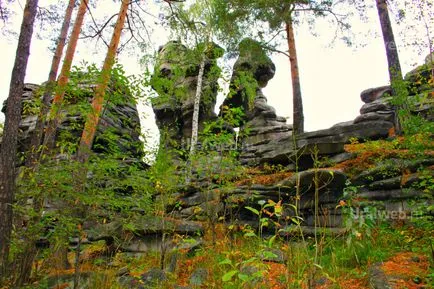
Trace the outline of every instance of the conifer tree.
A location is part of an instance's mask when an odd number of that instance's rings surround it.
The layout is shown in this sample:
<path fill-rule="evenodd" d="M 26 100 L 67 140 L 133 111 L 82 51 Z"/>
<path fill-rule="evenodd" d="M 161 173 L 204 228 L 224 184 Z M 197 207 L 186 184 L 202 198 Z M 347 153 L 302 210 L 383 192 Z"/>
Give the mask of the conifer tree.
<path fill-rule="evenodd" d="M 61 119 L 60 109 L 62 105 L 67 84 L 69 80 L 69 76 L 78 40 L 85 16 L 87 10 L 88 0 L 81 0 L 79 8 L 67 48 L 60 75 L 59 75 L 56 92 L 52 102 L 52 106 L 50 110 L 49 118 L 46 130 L 43 144 L 46 149 L 50 150 L 54 148 L 55 142 L 56 131 Z"/>
<path fill-rule="evenodd" d="M 89 157 L 89 153 L 91 149 L 94 139 L 98 122 L 104 106 L 105 95 L 110 79 L 111 71 L 114 64 L 117 50 L 127 14 L 129 3 L 130 5 L 130 0 L 122 0 L 122 2 L 118 17 L 111 40 L 102 69 L 100 81 L 96 88 L 95 95 L 92 101 L 92 109 L 87 117 L 81 138 L 79 148 L 77 153 L 77 157 L 80 162 L 86 162 Z"/>
<path fill-rule="evenodd" d="M 53 56 L 50 70 L 45 90 L 43 95 L 42 102 L 42 106 L 39 113 L 35 129 L 32 136 L 31 141 L 31 148 L 30 155 L 27 160 L 27 165 L 30 166 L 34 164 L 37 160 L 38 150 L 42 140 L 45 123 L 45 117 L 49 111 L 49 107 L 51 99 L 51 94 L 53 93 L 60 63 L 65 44 L 71 20 L 71 18 L 75 2 L 75 0 L 69 0 L 68 6 L 67 6 L 60 33 L 57 43 L 55 52 Z"/>
<path fill-rule="evenodd" d="M 9 95 L 7 101 L 5 124 L 0 151 L 0 251 L 0 284 L 2 278 L 6 276 L 8 266 L 12 226 L 13 211 L 12 206 L 14 199 L 16 188 L 15 180 L 16 178 L 16 159 L 18 140 L 18 129 L 21 118 L 21 112 L 22 96 L 27 65 L 30 52 L 30 48 L 33 31 L 33 26 L 37 12 L 38 0 L 27 0 L 25 8 L 18 43 L 15 61 L 11 77 Z"/>

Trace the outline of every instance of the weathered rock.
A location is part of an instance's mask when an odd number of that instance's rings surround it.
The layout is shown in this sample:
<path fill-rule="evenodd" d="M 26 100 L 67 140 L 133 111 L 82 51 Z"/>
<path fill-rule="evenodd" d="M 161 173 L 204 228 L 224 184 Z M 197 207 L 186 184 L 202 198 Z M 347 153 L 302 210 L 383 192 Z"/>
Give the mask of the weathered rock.
<path fill-rule="evenodd" d="M 354 158 L 355 156 L 355 154 L 346 152 L 344 152 L 333 156 L 328 159 L 331 163 L 332 164 L 338 164 L 343 162 Z"/>
<path fill-rule="evenodd" d="M 392 94 L 392 90 L 391 86 L 383 86 L 381 87 L 371 88 L 363 91 L 360 96 L 362 101 L 365 103 L 370 103 L 387 95 L 391 95 Z"/>
<path fill-rule="evenodd" d="M 233 69 L 230 86 L 230 90 L 229 94 L 224 101 L 220 109 L 220 115 L 224 116 L 228 108 L 242 108 L 246 116 L 252 111 L 257 92 L 259 90 L 267 85 L 268 81 L 274 77 L 275 71 L 275 66 L 271 59 L 267 56 L 259 42 L 256 41 L 249 38 L 246 38 L 239 43 L 239 57 L 235 63 Z"/>
<path fill-rule="evenodd" d="M 113 148 L 122 154 L 126 159 L 131 158 L 136 164 L 141 162 L 143 155 L 143 145 L 139 137 L 141 133 L 139 117 L 135 102 L 127 88 L 116 86 L 119 94 L 120 91 L 123 95 L 122 99 L 107 102 L 104 112 L 101 116 L 97 129 L 95 140 L 92 147 L 93 151 L 103 154 L 108 153 L 112 153 Z M 78 105 L 80 101 L 90 102 L 93 96 L 95 85 L 91 84 L 79 84 L 80 91 L 78 95 L 71 94 L 66 96 L 64 107 L 61 112 L 63 117 L 56 132 L 56 141 L 70 142 L 73 146 L 79 141 L 83 129 L 84 123 L 83 115 L 79 112 Z M 23 94 L 23 98 L 22 119 L 20 123 L 20 132 L 18 142 L 18 152 L 28 152 L 30 148 L 30 141 L 36 125 L 38 108 L 38 98 L 42 97 L 41 94 L 42 87 L 35 84 L 25 84 Z M 5 112 L 5 105 L 1 111 Z"/>
<path fill-rule="evenodd" d="M 430 83 L 430 79 L 432 78 L 432 73 L 433 67 L 434 66 L 425 64 L 420 66 L 419 66 L 407 73 L 404 78 L 407 81 L 409 90 L 411 94 L 415 94 L 420 93 L 426 90 L 432 89 L 433 87 L 432 83 Z"/>
<path fill-rule="evenodd" d="M 361 108 L 360 110 L 360 114 L 363 114 L 371 112 L 382 111 L 393 111 L 393 106 L 388 103 L 391 99 L 390 97 L 383 97 L 369 103 L 365 103 Z"/>
<path fill-rule="evenodd" d="M 286 164 L 291 163 L 296 155 L 304 155 L 305 159 L 299 159 L 302 168 L 312 166 L 312 155 L 316 150 L 319 156 L 327 155 L 332 156 L 344 152 L 344 144 L 348 142 L 351 138 L 368 139 L 374 139 L 387 138 L 390 129 L 394 126 L 392 122 L 381 120 L 373 120 L 360 123 L 350 124 L 343 124 L 319 131 L 309 132 L 298 135 L 294 141 L 292 136 L 285 135 L 259 142 L 242 148 L 240 159 L 243 164 L 254 165 L 266 163 L 281 164 Z"/>
<path fill-rule="evenodd" d="M 197 222 L 188 221 L 184 220 L 180 220 L 168 219 L 160 217 L 153 217 L 147 216 L 141 218 L 134 221 L 135 230 L 134 233 L 140 236 L 145 236 L 149 234 L 163 233 L 176 233 L 181 234 L 192 235 L 203 234 L 204 230 L 203 225 Z"/>
<path fill-rule="evenodd" d="M 232 191 L 225 201 L 227 212 L 230 216 L 236 219 L 243 224 L 248 224 L 253 227 L 257 227 L 257 218 L 259 217 L 244 207 L 248 206 L 260 210 L 259 203 L 273 201 L 282 205 L 282 212 L 281 220 L 285 220 L 286 216 L 290 218 L 296 216 L 293 207 L 289 205 L 297 203 L 298 215 L 304 219 L 303 224 L 309 225 L 313 225 L 311 216 L 315 215 L 315 199 L 317 198 L 321 213 L 320 212 L 321 224 L 327 224 L 327 226 L 338 226 L 341 220 L 340 216 L 332 220 L 330 212 L 336 213 L 334 209 L 342 196 L 346 181 L 346 176 L 342 172 L 335 170 L 302 171 L 283 180 L 270 185 L 260 185 L 242 186 Z"/>
<path fill-rule="evenodd" d="M 357 194 L 358 197 L 365 199 L 374 201 L 397 200 L 401 200 L 414 198 L 423 196 L 423 192 L 420 191 L 415 189 L 393 189 L 389 190 L 385 189 L 384 190 L 380 190 L 372 191 L 371 190 L 363 192 Z"/>
<path fill-rule="evenodd" d="M 378 263 L 373 265 L 369 268 L 369 283 L 371 288 L 374 289 L 392 289 L 393 287 L 389 283 L 386 275 L 382 269 L 381 270 L 381 265 L 382 264 Z"/>
<path fill-rule="evenodd" d="M 164 281 L 168 280 L 166 273 L 162 270 L 158 268 L 153 268 L 141 275 L 140 279 L 145 287 L 143 288 L 150 288 L 146 286 L 157 286 L 161 285 Z"/>
<path fill-rule="evenodd" d="M 405 171 L 414 173 L 418 168 L 423 167 L 430 166 L 434 164 L 434 158 L 428 158 L 426 159 L 418 159 L 414 160 L 402 159 L 389 159 L 385 162 L 378 163 L 375 167 L 364 171 L 359 174 L 355 176 L 351 179 L 352 184 L 358 186 L 365 185 L 369 185 L 374 182 L 391 178 L 399 176 Z"/>
<path fill-rule="evenodd" d="M 242 137 L 242 146 L 253 146 L 258 143 L 272 139 L 278 138 L 284 136 L 290 136 L 292 133 L 292 125 L 286 124 L 286 119 L 277 116 L 274 108 L 268 105 L 266 97 L 262 93 L 262 91 L 258 90 L 254 103 L 254 107 L 248 120 L 245 125 L 241 128 L 242 132 L 244 131 L 246 135 Z"/>
<path fill-rule="evenodd" d="M 194 52 L 179 42 L 175 41 L 171 41 L 162 47 L 160 47 L 157 62 L 152 80 L 152 87 L 159 95 L 152 100 L 152 105 L 155 115 L 157 125 L 160 131 L 160 147 L 171 148 L 186 148 L 191 137 L 192 121 L 194 103 L 194 99 L 196 92 L 200 62 L 199 58 L 194 56 Z M 206 54 L 205 69 L 203 79 L 199 118 L 199 130 L 203 129 L 203 123 L 209 121 L 215 120 L 216 116 L 214 109 L 218 88 L 218 80 L 220 71 L 215 60 L 223 55 L 223 51 L 218 45 L 213 45 L 211 49 Z"/>
<path fill-rule="evenodd" d="M 195 286 L 200 286 L 204 284 L 208 276 L 208 270 L 204 268 L 199 268 L 195 270 L 194 270 L 189 280 L 190 285 Z"/>
<path fill-rule="evenodd" d="M 368 112 L 359 116 L 355 118 L 354 122 L 355 124 L 370 121 L 384 121 L 393 122 L 394 117 L 394 113 L 390 111 L 377 111 L 373 112 Z"/>

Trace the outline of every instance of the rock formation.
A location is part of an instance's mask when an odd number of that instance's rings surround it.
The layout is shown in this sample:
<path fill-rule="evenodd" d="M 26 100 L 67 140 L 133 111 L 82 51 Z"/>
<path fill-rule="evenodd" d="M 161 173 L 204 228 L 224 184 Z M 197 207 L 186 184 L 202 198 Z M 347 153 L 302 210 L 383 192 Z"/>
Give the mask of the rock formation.
<path fill-rule="evenodd" d="M 123 97 L 113 97 L 107 101 L 106 109 L 101 117 L 94 143 L 92 149 L 98 153 L 113 153 L 113 149 L 119 152 L 127 159 L 129 158 L 141 162 L 143 155 L 143 144 L 139 138 L 140 134 L 140 122 L 138 112 L 134 100 L 126 88 L 123 89 L 117 88 L 117 92 Z M 81 101 L 90 102 L 93 94 L 94 84 L 87 84 L 81 83 L 80 88 L 65 96 L 66 102 L 61 110 L 62 120 L 56 132 L 56 140 L 59 144 L 60 151 L 73 147 L 78 144 L 84 126 L 83 107 L 79 104 Z M 30 148 L 30 140 L 36 125 L 39 100 L 41 96 L 42 87 L 35 84 L 25 84 L 23 95 L 22 118 L 19 128 L 20 129 L 19 140 L 19 152 L 28 152 Z"/>
<path fill-rule="evenodd" d="M 277 116 L 274 108 L 267 104 L 267 99 L 261 90 L 267 85 L 268 81 L 274 77 L 275 71 L 275 65 L 267 55 L 259 43 L 251 39 L 246 38 L 239 44 L 239 58 L 234 64 L 230 87 L 230 92 L 222 104 L 220 114 L 224 118 L 229 113 L 231 108 L 240 108 L 245 113 L 240 124 L 240 131 L 242 151 L 241 159 L 243 163 L 250 163 L 250 159 L 256 159 L 255 154 L 259 147 L 263 146 L 275 139 L 288 138 L 292 133 L 292 126 L 287 124 L 285 118 Z"/>
<path fill-rule="evenodd" d="M 169 149 L 174 149 L 186 148 L 191 137 L 192 122 L 194 101 L 197 86 L 200 61 L 200 54 L 195 50 L 191 50 L 179 42 L 175 41 L 171 41 L 159 48 L 159 53 L 152 80 L 152 87 L 159 95 L 152 100 L 152 106 L 155 114 L 156 122 L 160 132 L 160 148 L 163 146 Z M 220 70 L 217 65 L 216 60 L 223 55 L 223 50 L 213 43 L 210 49 L 207 50 L 205 68 L 200 106 L 199 121 L 199 131 L 203 129 L 203 124 L 216 119 L 216 115 L 214 112 L 218 88 L 218 79 L 220 75 Z"/>

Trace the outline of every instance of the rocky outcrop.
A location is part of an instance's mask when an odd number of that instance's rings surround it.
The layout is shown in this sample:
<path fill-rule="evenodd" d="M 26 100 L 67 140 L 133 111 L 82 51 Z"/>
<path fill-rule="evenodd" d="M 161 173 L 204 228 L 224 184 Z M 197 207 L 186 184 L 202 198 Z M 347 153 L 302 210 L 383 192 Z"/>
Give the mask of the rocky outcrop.
<path fill-rule="evenodd" d="M 391 86 L 387 85 L 389 86 L 384 86 L 373 88 L 365 89 L 367 90 L 362 91 L 360 96 L 362 101 L 365 103 L 370 103 L 375 101 L 386 96 L 390 96 L 392 94 L 392 90 Z"/>
<path fill-rule="evenodd" d="M 262 144 L 269 142 L 270 140 L 288 137 L 292 134 L 292 126 L 287 124 L 285 118 L 277 116 L 276 111 L 273 107 L 267 104 L 267 99 L 261 90 L 267 85 L 268 81 L 274 77 L 275 71 L 275 65 L 267 55 L 259 43 L 251 39 L 246 38 L 239 44 L 239 57 L 234 65 L 230 86 L 230 91 L 223 103 L 221 107 L 220 114 L 223 118 L 234 108 L 240 109 L 245 113 L 238 125 L 241 125 L 240 130 L 240 142 L 243 149 L 241 158 L 243 163 L 247 163 L 250 156 L 255 154 Z"/>
<path fill-rule="evenodd" d="M 275 73 L 275 65 L 266 54 L 259 42 L 256 41 L 249 38 L 246 38 L 239 43 L 239 56 L 233 67 L 233 72 L 230 83 L 230 91 L 223 103 L 220 109 L 220 115 L 224 115 L 226 113 L 228 108 L 241 108 L 245 114 L 244 119 L 245 121 L 252 118 L 249 114 L 254 110 L 254 103 L 259 91 L 267 85 L 269 80 L 273 78 Z"/>
<path fill-rule="evenodd" d="M 171 41 L 159 48 L 159 53 L 152 80 L 152 87 L 158 93 L 158 97 L 152 99 L 152 106 L 155 114 L 156 122 L 160 132 L 160 148 L 163 146 L 169 149 L 174 149 L 186 148 L 191 137 L 192 122 L 194 103 L 198 80 L 198 76 L 201 56 L 199 52 L 201 48 L 200 46 L 195 50 L 191 50 L 179 42 L 175 41 Z M 204 123 L 217 119 L 214 111 L 218 88 L 218 79 L 220 75 L 220 70 L 217 65 L 216 60 L 223 55 L 223 49 L 213 43 L 206 51 L 206 58 L 199 114 L 199 131 L 203 129 Z"/>
<path fill-rule="evenodd" d="M 123 96 L 119 97 L 114 97 L 107 101 L 105 110 L 101 116 L 92 150 L 98 153 L 117 153 L 122 154 L 125 159 L 130 159 L 140 163 L 143 156 L 143 145 L 139 137 L 141 132 L 138 112 L 133 98 L 126 88 L 118 88 L 115 90 Z M 77 145 L 81 136 L 84 124 L 84 120 L 83 103 L 90 102 L 92 98 L 95 86 L 94 84 L 90 84 L 82 83 L 78 89 L 66 95 L 66 101 L 61 111 L 62 119 L 60 124 L 56 132 L 56 141 L 61 149 L 65 149 Z M 28 152 L 30 148 L 30 140 L 36 125 L 37 117 L 41 95 L 42 86 L 34 84 L 25 84 L 23 94 L 22 117 L 19 127 L 19 152 Z M 6 107 L 3 107 L 3 113 Z"/>

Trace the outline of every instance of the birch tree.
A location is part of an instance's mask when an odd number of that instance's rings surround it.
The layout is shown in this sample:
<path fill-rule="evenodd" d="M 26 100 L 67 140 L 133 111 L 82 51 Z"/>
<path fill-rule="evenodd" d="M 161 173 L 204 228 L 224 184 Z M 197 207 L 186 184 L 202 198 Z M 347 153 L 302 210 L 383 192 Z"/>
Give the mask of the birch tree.
<path fill-rule="evenodd" d="M 37 12 L 38 0 L 27 0 L 24 12 L 13 70 L 12 72 L 8 99 L 7 103 L 5 123 L 0 151 L 0 249 L 0 284 L 8 268 L 13 211 L 12 206 L 14 199 L 16 187 L 15 181 L 16 177 L 16 161 L 18 134 L 18 129 L 21 118 L 21 102 L 28 60 L 30 53 L 30 48 L 33 31 L 33 26 Z"/>
<path fill-rule="evenodd" d="M 170 16 L 172 20 L 171 27 L 177 36 L 182 37 L 188 42 L 191 42 L 194 47 L 193 51 L 197 52 L 192 55 L 192 60 L 193 64 L 198 59 L 200 59 L 197 80 L 196 90 L 193 103 L 193 110 L 191 136 L 189 154 L 191 158 L 194 155 L 198 141 L 199 127 L 200 106 L 202 95 L 205 67 L 207 60 L 207 53 L 212 53 L 213 45 L 211 44 L 213 31 L 215 27 L 215 19 L 211 3 L 207 0 L 197 1 L 186 9 L 183 5 L 177 6 L 173 6 L 169 3 L 171 9 L 172 15 Z"/>

